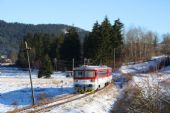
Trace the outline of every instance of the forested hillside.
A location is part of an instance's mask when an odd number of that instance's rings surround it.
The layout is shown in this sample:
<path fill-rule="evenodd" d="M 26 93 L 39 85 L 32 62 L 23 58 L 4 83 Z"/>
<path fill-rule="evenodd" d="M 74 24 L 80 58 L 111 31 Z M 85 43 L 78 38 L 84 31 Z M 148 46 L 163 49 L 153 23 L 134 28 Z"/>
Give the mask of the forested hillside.
<path fill-rule="evenodd" d="M 30 57 L 31 67 L 37 68 L 41 70 L 39 72 L 40 76 L 38 77 L 49 75 L 53 69 L 56 70 L 72 70 L 73 68 L 73 60 L 74 62 L 74 66 L 76 67 L 83 64 L 94 64 L 92 65 L 106 64 L 110 66 L 113 66 L 114 56 L 116 59 L 120 57 L 122 53 L 120 49 L 121 46 L 123 46 L 123 34 L 122 32 L 123 28 L 123 24 L 118 18 L 112 25 L 110 22 L 107 17 L 101 23 L 101 24 L 97 22 L 94 24 L 92 31 L 88 33 L 85 37 L 84 41 L 82 42 L 79 40 L 81 39 L 78 33 L 78 30 L 74 27 L 70 27 L 67 29 L 65 34 L 62 34 L 58 36 L 53 36 L 52 34 L 46 33 L 29 33 L 24 37 L 22 42 L 20 46 L 20 50 L 18 55 L 18 59 L 16 64 L 21 67 L 28 67 L 27 56 L 26 52 L 24 51 L 25 49 L 27 44 L 29 48 L 31 48 L 29 52 L 30 52 Z M 88 60 L 88 62 L 87 63 L 84 61 Z M 25 44 L 26 41 L 28 43 L 26 44 Z"/>
<path fill-rule="evenodd" d="M 43 24 L 35 25 L 31 24 L 13 23 L 8 23 L 4 21 L 0 20 L 0 54 L 4 54 L 9 55 L 18 52 L 20 43 L 25 35 L 30 32 L 33 33 L 44 33 L 53 34 L 57 36 L 59 36 L 62 32 L 63 34 L 68 27 L 69 27 L 68 25 L 60 24 Z M 83 30 L 84 29 L 77 28 L 78 33 L 82 41 L 87 31 Z"/>

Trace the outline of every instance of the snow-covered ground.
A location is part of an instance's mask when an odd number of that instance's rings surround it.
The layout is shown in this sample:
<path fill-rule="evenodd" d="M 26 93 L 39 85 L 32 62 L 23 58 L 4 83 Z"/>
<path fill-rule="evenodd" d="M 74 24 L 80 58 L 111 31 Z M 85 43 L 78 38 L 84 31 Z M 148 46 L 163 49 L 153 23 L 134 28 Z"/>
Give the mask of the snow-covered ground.
<path fill-rule="evenodd" d="M 163 55 L 163 56 L 152 57 L 152 59 L 151 60 L 139 63 L 138 61 L 138 63 L 134 63 L 127 65 L 120 66 L 122 67 L 119 69 L 122 73 L 126 74 L 129 73 L 133 74 L 138 73 L 143 73 L 147 72 L 151 69 L 156 68 L 156 67 L 162 60 L 166 58 L 167 57 Z"/>
<path fill-rule="evenodd" d="M 168 66 L 164 68 L 159 71 L 162 72 L 166 74 L 169 74 L 170 76 L 170 66 Z"/>
<path fill-rule="evenodd" d="M 149 74 L 146 73 L 150 71 L 150 69 L 156 68 L 156 67 L 161 61 L 161 60 L 165 58 L 165 56 L 160 56 L 158 57 L 153 57 L 151 60 L 143 62 L 133 63 L 129 63 L 126 65 L 122 65 L 117 71 L 113 73 L 113 79 L 117 85 L 118 86 L 121 88 L 123 87 L 123 85 L 126 81 L 126 76 L 128 73 L 131 77 L 132 75 L 133 81 L 134 83 L 138 83 L 143 84 L 144 82 L 143 80 L 147 79 L 145 78 L 150 76 L 149 75 Z"/>
<path fill-rule="evenodd" d="M 32 102 L 31 97 L 31 93 L 30 84 L 29 75 L 28 71 L 23 70 L 16 68 L 0 68 L 0 113 L 6 112 L 10 110 L 10 111 L 16 108 L 18 108 L 30 105 Z M 33 83 L 35 95 L 36 103 L 38 103 L 42 101 L 44 101 L 44 99 L 48 98 L 49 100 L 66 94 L 74 92 L 73 85 L 73 80 L 74 79 L 65 77 L 65 73 L 59 72 L 55 72 L 50 79 L 44 79 L 46 78 L 39 79 L 35 76 L 37 76 L 37 72 L 35 69 L 32 73 L 33 77 Z"/>
<path fill-rule="evenodd" d="M 141 85 L 145 85 L 147 80 L 152 82 L 150 83 L 158 83 L 159 80 L 159 82 L 170 78 L 170 67 L 163 68 L 160 72 L 156 74 L 154 73 L 145 74 L 142 72 L 147 72 L 150 68 L 155 66 L 159 63 L 161 58 L 163 58 L 163 56 L 155 58 L 151 60 L 143 63 L 124 65 L 117 71 L 113 73 L 113 78 L 115 82 L 118 87 L 113 86 L 111 89 L 106 92 L 100 93 L 101 94 L 96 94 L 87 98 L 83 98 L 79 100 L 74 101 L 52 109 L 50 109 L 50 112 L 70 113 L 108 113 L 111 108 L 116 100 L 116 97 L 121 93 L 118 91 L 123 91 L 117 89 L 122 88 L 122 86 L 126 81 L 122 74 L 133 73 L 133 80 L 135 84 Z M 6 112 L 18 108 L 30 105 L 32 103 L 31 98 L 31 91 L 30 86 L 29 75 L 28 70 L 24 69 L 22 69 L 11 67 L 13 68 L 0 67 L 0 113 Z M 73 84 L 73 80 L 71 77 L 69 78 L 66 77 L 66 73 L 62 72 L 55 72 L 52 74 L 52 78 L 48 79 L 44 78 L 38 79 L 37 76 L 37 70 L 32 70 L 32 74 L 34 90 L 35 91 L 36 103 L 38 103 L 42 101 L 47 98 L 49 99 L 53 99 L 63 95 L 68 94 L 74 92 Z"/>
<path fill-rule="evenodd" d="M 5 77 L 18 78 L 29 78 L 29 76 L 28 69 L 23 68 L 11 67 L 0 67 L 0 77 L 3 78 L 1 77 L 7 78 Z M 31 70 L 32 74 L 32 78 L 36 78 L 37 77 L 37 73 L 38 71 L 34 69 Z"/>
<path fill-rule="evenodd" d="M 141 87 L 146 90 L 149 86 L 149 88 L 158 86 L 162 88 L 165 87 L 164 81 L 165 82 L 166 82 L 166 86 L 168 85 L 166 81 L 168 80 L 170 81 L 170 66 L 165 67 L 160 70 L 159 70 L 156 72 L 149 72 L 150 69 L 157 68 L 156 66 L 160 63 L 160 61 L 164 59 L 165 58 L 167 57 L 163 56 L 157 56 L 159 57 L 154 57 L 150 60 L 142 63 L 132 64 L 134 65 L 130 64 L 132 65 L 126 65 L 122 66 L 119 70 L 124 74 L 126 74 L 130 73 L 132 77 L 132 80 L 130 84 L 136 85 L 140 87 Z M 170 83 L 169 81 L 169 85 L 170 87 Z"/>
<path fill-rule="evenodd" d="M 157 72 L 153 73 L 147 73 L 143 74 L 139 73 L 134 74 L 133 78 L 133 82 L 134 82 L 138 85 L 145 88 L 146 87 L 149 85 L 150 86 L 159 86 L 163 84 L 161 83 L 163 83 L 170 79 L 170 66 L 168 66 L 163 68 Z"/>
<path fill-rule="evenodd" d="M 0 67 L 0 113 L 1 113 L 13 110 L 17 108 L 21 108 L 32 104 L 31 95 L 30 83 L 28 70 L 25 69 L 13 68 Z M 50 110 L 50 112 L 54 112 L 67 113 L 67 112 L 72 113 L 93 113 L 91 112 L 100 113 L 108 113 L 114 103 L 115 99 L 118 94 L 117 88 L 113 85 L 113 87 L 109 90 L 108 91 L 78 100 L 68 103 Z M 44 99 L 48 98 L 48 100 L 53 99 L 66 94 L 72 93 L 74 92 L 73 83 L 73 79 L 70 77 L 66 77 L 66 73 L 62 72 L 55 72 L 52 74 L 52 78 L 48 79 L 44 78 L 38 79 L 37 76 L 37 70 L 32 70 L 32 74 L 34 90 L 36 99 L 36 103 L 38 103 L 42 101 L 44 101 Z"/>
<path fill-rule="evenodd" d="M 115 86 L 113 85 L 109 90 L 105 91 L 105 90 L 99 93 L 94 94 L 89 96 L 90 97 L 82 98 L 82 99 L 71 102 L 58 107 L 56 107 L 48 111 L 48 112 L 52 113 L 56 113 L 58 111 L 61 113 L 109 113 L 112 108 L 113 104 L 116 99 L 118 95 L 118 92 Z"/>

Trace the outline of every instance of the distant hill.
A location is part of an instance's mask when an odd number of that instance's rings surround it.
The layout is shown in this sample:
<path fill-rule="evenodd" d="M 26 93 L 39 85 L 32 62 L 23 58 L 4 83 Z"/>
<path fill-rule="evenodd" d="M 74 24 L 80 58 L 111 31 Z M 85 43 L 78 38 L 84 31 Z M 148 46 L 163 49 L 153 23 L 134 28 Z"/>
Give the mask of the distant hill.
<path fill-rule="evenodd" d="M 13 23 L 8 23 L 4 21 L 0 20 L 0 54 L 5 54 L 7 55 L 12 52 L 17 52 L 19 48 L 20 43 L 25 35 L 29 32 L 35 33 L 36 32 L 48 33 L 52 34 L 59 35 L 64 32 L 69 27 L 68 25 L 60 24 L 43 24 L 35 25 L 31 24 Z M 83 40 L 86 33 L 88 33 L 88 31 L 86 31 L 80 28 L 77 28 L 80 37 L 82 41 Z"/>

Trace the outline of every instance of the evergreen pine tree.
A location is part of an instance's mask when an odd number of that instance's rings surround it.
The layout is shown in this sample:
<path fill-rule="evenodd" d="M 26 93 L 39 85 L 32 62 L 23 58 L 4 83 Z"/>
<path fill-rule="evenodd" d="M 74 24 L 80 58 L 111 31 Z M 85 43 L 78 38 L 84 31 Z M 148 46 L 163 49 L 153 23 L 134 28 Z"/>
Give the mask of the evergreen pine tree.
<path fill-rule="evenodd" d="M 111 31 L 111 25 L 107 17 L 106 16 L 103 22 L 102 21 L 100 28 L 101 26 L 100 30 L 101 28 L 100 35 L 101 33 L 100 42 L 100 46 L 97 52 L 98 52 L 97 54 L 97 58 L 98 62 L 102 63 L 106 63 L 107 64 L 111 58 L 110 57 L 110 48 L 109 50 L 110 46 Z"/>
<path fill-rule="evenodd" d="M 96 22 L 93 27 L 92 32 L 91 32 L 87 35 L 86 36 L 84 40 L 84 57 L 86 58 L 90 58 L 94 60 L 95 62 L 96 60 L 97 54 L 99 49 L 101 45 L 102 39 L 101 41 L 101 37 L 100 24 L 99 26 L 98 22 Z"/>
<path fill-rule="evenodd" d="M 38 74 L 38 78 L 44 77 L 47 78 L 51 77 L 52 71 L 53 71 L 52 66 L 51 60 L 50 59 L 48 55 L 45 55 L 44 59 L 43 57 L 41 68 L 39 70 Z"/>
<path fill-rule="evenodd" d="M 26 52 L 25 41 L 27 41 L 29 46 L 33 45 L 32 44 L 31 42 L 33 38 L 33 34 L 32 33 L 28 33 L 24 38 L 25 39 L 21 42 L 20 47 L 20 49 L 18 54 L 17 65 L 25 68 L 28 67 L 27 55 Z M 32 64 L 33 61 L 32 61 L 34 58 L 34 53 L 31 53 L 30 58 L 31 66 Z"/>
<path fill-rule="evenodd" d="M 113 27 L 113 32 L 112 30 L 113 34 L 113 38 L 114 37 L 112 41 L 113 42 L 114 42 L 116 47 L 117 47 L 122 44 L 123 44 L 123 36 L 122 32 L 123 28 L 123 23 L 120 22 L 120 19 L 116 19 L 118 20 L 115 20 Z"/>
<path fill-rule="evenodd" d="M 28 67 L 27 54 L 26 56 L 25 45 L 23 41 L 20 46 L 20 49 L 18 55 L 17 65 L 22 67 L 27 68 Z"/>
<path fill-rule="evenodd" d="M 118 20 L 115 20 L 115 22 L 113 26 L 111 25 L 107 17 L 103 21 L 100 26 L 97 21 L 93 27 L 92 32 L 88 33 L 90 34 L 86 36 L 84 42 L 84 57 L 91 58 L 96 61 L 94 62 L 97 64 L 101 63 L 110 64 L 114 57 L 114 48 L 116 48 L 120 47 L 121 44 L 123 44 L 123 35 L 122 33 L 123 25 L 118 18 Z M 120 50 L 116 49 L 119 51 L 115 51 L 120 54 Z"/>
<path fill-rule="evenodd" d="M 61 48 L 61 58 L 65 60 L 72 60 L 74 57 L 76 60 L 80 60 L 81 53 L 81 49 L 79 36 L 75 28 L 74 27 L 70 27 L 67 31 L 69 33 L 65 34 L 65 36 L 64 41 Z"/>
<path fill-rule="evenodd" d="M 123 23 L 120 22 L 120 19 L 116 19 L 118 20 L 115 20 L 114 25 L 112 27 L 112 33 L 110 42 L 113 44 L 111 44 L 112 52 L 111 50 L 112 56 L 113 58 L 113 53 L 114 49 L 113 51 L 114 47 L 116 50 L 116 57 L 119 57 L 121 53 L 121 49 L 120 51 L 121 47 L 122 43 L 123 45 L 123 30 L 122 32 L 123 28 Z"/>

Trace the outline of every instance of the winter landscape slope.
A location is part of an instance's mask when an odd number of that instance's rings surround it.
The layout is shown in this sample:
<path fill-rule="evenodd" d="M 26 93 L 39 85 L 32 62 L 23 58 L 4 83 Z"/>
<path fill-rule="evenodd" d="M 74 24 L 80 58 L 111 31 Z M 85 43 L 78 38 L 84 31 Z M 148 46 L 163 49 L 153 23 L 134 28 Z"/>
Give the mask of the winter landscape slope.
<path fill-rule="evenodd" d="M 32 101 L 31 100 L 31 94 L 29 78 L 28 71 L 26 70 L 15 68 L 10 68 L 0 67 L 0 112 L 5 112 L 9 111 L 26 106 L 31 105 Z M 117 97 L 121 96 L 124 86 L 122 89 L 121 87 L 117 87 L 116 86 L 121 85 L 116 83 L 117 82 L 125 82 L 120 79 L 116 80 L 115 81 L 116 87 L 115 84 L 108 90 L 99 94 L 97 93 L 91 96 L 70 102 L 57 107 L 54 107 L 45 112 L 50 112 L 54 113 L 58 112 L 63 113 L 69 112 L 67 113 L 93 113 L 91 112 L 100 113 L 107 113 L 111 110 L 114 105 L 115 101 L 117 101 Z M 51 100 L 60 96 L 66 95 L 74 92 L 73 83 L 73 79 L 71 78 L 67 78 L 65 73 L 61 72 L 55 72 L 52 76 L 52 78 L 48 79 L 45 78 L 37 79 L 37 70 L 33 70 L 32 72 L 34 89 L 36 97 L 36 103 L 38 103 L 45 100 Z M 138 69 L 134 69 L 133 74 L 133 80 L 132 84 L 135 83 L 135 84 L 143 86 L 145 89 L 144 85 L 146 82 L 146 80 L 148 80 L 153 84 L 157 84 L 157 83 L 165 80 L 170 78 L 169 71 L 170 68 L 168 67 L 163 68 L 159 73 L 148 73 L 144 71 L 151 66 L 155 66 L 158 62 L 160 57 L 157 57 L 156 60 L 152 60 L 147 62 L 135 64 L 133 65 L 124 65 L 119 69 L 121 70 L 114 73 L 113 74 L 113 78 L 118 78 L 122 76 L 120 72 L 124 71 L 125 72 L 129 72 L 129 70 L 131 70 L 136 67 Z M 139 67 L 143 66 L 143 68 Z"/>

